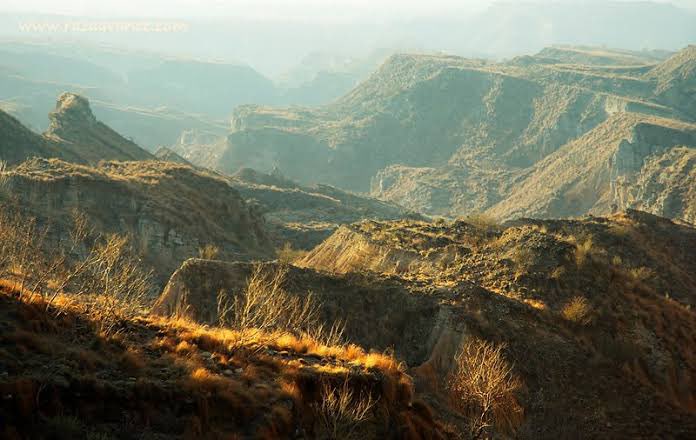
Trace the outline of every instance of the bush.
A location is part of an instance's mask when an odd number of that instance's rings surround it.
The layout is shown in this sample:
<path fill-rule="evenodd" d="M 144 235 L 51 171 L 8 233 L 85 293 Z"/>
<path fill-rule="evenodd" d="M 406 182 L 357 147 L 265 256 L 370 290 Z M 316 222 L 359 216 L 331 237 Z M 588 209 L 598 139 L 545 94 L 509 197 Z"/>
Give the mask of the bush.
<path fill-rule="evenodd" d="M 355 395 L 349 387 L 347 378 L 341 387 L 336 387 L 324 382 L 322 387 L 320 403 L 313 405 L 314 410 L 317 414 L 319 423 L 329 439 L 347 439 L 358 438 L 356 431 L 362 424 L 371 418 L 373 409 L 376 403 L 369 394 Z"/>
<path fill-rule="evenodd" d="M 244 290 L 240 295 L 231 298 L 224 292 L 220 292 L 218 296 L 218 320 L 221 324 L 237 330 L 254 329 L 265 332 L 282 331 L 298 335 L 318 326 L 319 320 L 318 305 L 310 294 L 303 298 L 289 294 L 283 287 L 288 269 L 266 270 L 263 264 L 255 265 Z"/>
<path fill-rule="evenodd" d="M 283 247 L 277 250 L 276 252 L 279 262 L 286 264 L 291 264 L 306 256 L 308 252 L 303 250 L 295 249 L 292 246 L 289 242 L 286 242 Z"/>
<path fill-rule="evenodd" d="M 576 296 L 569 301 L 563 308 L 561 314 L 567 320 L 578 324 L 585 325 L 591 321 L 591 317 L 592 309 L 588 301 L 583 296 Z"/>
<path fill-rule="evenodd" d="M 582 268 L 589 259 L 593 246 L 592 238 L 588 238 L 581 243 L 577 243 L 574 255 L 576 264 L 578 268 Z"/>
<path fill-rule="evenodd" d="M 216 246 L 211 244 L 207 244 L 199 249 L 199 258 L 209 260 L 213 260 L 217 258 L 220 253 L 220 249 Z"/>
<path fill-rule="evenodd" d="M 99 324 L 101 331 L 108 334 L 114 331 L 119 321 L 129 318 L 143 311 L 152 288 L 150 281 L 152 272 L 143 271 L 141 261 L 130 246 L 128 237 L 117 235 L 93 236 L 83 215 L 74 214 L 73 227 L 68 238 L 55 243 L 47 241 L 48 227 L 38 227 L 35 219 L 25 218 L 18 213 L 12 214 L 4 210 L 0 215 L 0 276 L 19 278 L 19 292 L 29 292 L 45 297 L 47 310 L 53 306 L 55 298 L 66 290 L 70 291 L 73 297 L 78 298 L 86 310 Z"/>
<path fill-rule="evenodd" d="M 513 431 L 521 424 L 522 410 L 516 399 L 515 394 L 520 389 L 520 382 L 513 374 L 511 365 L 504 359 L 502 352 L 506 345 L 497 345 L 477 339 L 469 339 L 461 348 L 455 357 L 455 364 L 448 381 L 448 387 L 453 405 L 469 419 L 470 434 L 472 438 L 479 438 L 486 435 L 490 428 L 494 426 L 501 430 Z"/>

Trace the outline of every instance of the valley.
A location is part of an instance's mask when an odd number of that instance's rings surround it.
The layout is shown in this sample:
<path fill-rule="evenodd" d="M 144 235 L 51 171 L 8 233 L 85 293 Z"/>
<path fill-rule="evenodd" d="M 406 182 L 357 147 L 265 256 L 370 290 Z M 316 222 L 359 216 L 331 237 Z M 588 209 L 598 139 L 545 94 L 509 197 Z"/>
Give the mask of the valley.
<path fill-rule="evenodd" d="M 308 7 L 298 0 L 291 18 L 265 16 L 258 30 L 249 4 L 226 16 L 222 2 L 186 17 L 187 34 L 48 35 L 0 41 L 0 438 L 9 440 L 328 439 L 696 439 L 696 55 L 691 10 L 664 3 L 609 2 L 483 3 L 465 15 L 433 6 L 431 13 L 389 20 L 337 17 L 346 5 Z M 168 12 L 181 13 L 191 6 L 173 2 Z M 59 22 L 72 20 L 70 11 L 52 17 Z M 416 6 L 399 4 L 394 17 Z"/>

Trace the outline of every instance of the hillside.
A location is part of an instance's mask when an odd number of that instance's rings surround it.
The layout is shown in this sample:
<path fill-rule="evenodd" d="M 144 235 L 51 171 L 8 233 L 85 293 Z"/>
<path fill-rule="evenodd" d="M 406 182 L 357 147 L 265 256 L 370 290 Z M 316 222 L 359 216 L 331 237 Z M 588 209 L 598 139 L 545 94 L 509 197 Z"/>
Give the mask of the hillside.
<path fill-rule="evenodd" d="M 319 270 L 314 278 L 328 277 L 341 283 L 359 276 L 383 277 L 382 283 L 396 283 L 417 299 L 437 308 L 412 324 L 429 334 L 425 358 L 410 358 L 408 365 L 420 388 L 441 396 L 453 354 L 462 341 L 478 338 L 505 346 L 505 355 L 524 384 L 518 397 L 525 418 L 514 438 L 548 438 L 691 437 L 696 431 L 693 385 L 696 378 L 696 364 L 690 351 L 696 336 L 696 280 L 694 276 L 696 230 L 643 212 L 629 211 L 609 217 L 591 217 L 575 220 L 520 220 L 499 226 L 479 218 L 453 222 L 364 222 L 342 228 L 296 264 L 306 270 Z M 306 290 L 322 292 L 315 282 L 301 286 Z M 370 330 L 371 338 L 379 338 L 380 330 Z M 389 338 L 389 324 L 380 333 Z M 380 289 L 378 281 L 370 282 L 373 289 Z M 299 272 L 290 279 L 303 279 Z"/>
<path fill-rule="evenodd" d="M 234 259 L 269 258 L 274 252 L 265 230 L 263 220 L 224 179 L 186 165 L 158 161 L 116 162 L 103 161 L 93 167 L 69 163 L 53 159 L 32 159 L 3 174 L 4 192 L 2 198 L 7 207 L 17 206 L 24 216 L 37 218 L 40 224 L 49 224 L 57 247 L 61 237 L 68 236 L 76 213 L 84 215 L 94 229 L 101 234 L 113 233 L 131 235 L 137 249 L 142 251 L 147 267 L 154 269 L 159 280 L 165 280 L 184 259 L 199 255 L 201 249 L 208 245 L 215 245 L 220 258 Z"/>
<path fill-rule="evenodd" d="M 0 144 L 0 159 L 4 160 L 12 166 L 33 157 L 58 158 L 73 162 L 85 164 L 94 164 L 102 160 L 119 160 L 126 161 L 155 159 L 152 155 L 96 119 L 90 108 L 89 101 L 82 96 L 65 92 L 58 97 L 55 109 L 49 113 L 50 124 L 47 131 L 42 135 L 35 134 L 10 115 L 0 110 L 0 132 L 2 136 Z"/>
<path fill-rule="evenodd" d="M 141 313 L 119 322 L 116 334 L 104 334 L 101 321 L 104 310 L 92 308 L 67 296 L 61 296 L 52 303 L 23 291 L 4 280 L 0 285 L 0 314 L 3 330 L 0 336 L 0 386 L 3 396 L 0 406 L 3 438 L 136 438 L 145 435 L 161 439 L 194 438 L 324 438 L 332 436 L 359 435 L 365 438 L 453 438 L 434 418 L 430 408 L 415 396 L 412 382 L 395 360 L 387 355 L 369 354 L 356 346 L 339 345 L 327 346 L 307 336 L 302 338 L 257 331 L 252 339 L 242 332 L 199 325 L 182 318 L 151 317 Z"/>
<path fill-rule="evenodd" d="M 519 202 L 514 190 L 534 185 L 543 169 L 555 161 L 573 176 L 582 174 L 574 154 L 603 150 L 606 163 L 592 159 L 595 167 L 590 174 L 611 173 L 609 145 L 622 144 L 620 156 L 632 148 L 639 149 L 635 157 L 648 161 L 674 147 L 696 147 L 692 133 L 693 114 L 690 84 L 692 51 L 690 47 L 668 58 L 662 53 L 565 48 L 551 48 L 534 56 L 498 63 L 440 55 L 396 55 L 389 58 L 372 76 L 334 103 L 315 109 L 244 106 L 236 108 L 232 121 L 233 131 L 224 142 L 175 146 L 175 150 L 187 160 L 230 174 L 245 166 L 267 172 L 279 164 L 289 178 L 304 184 L 318 182 L 373 195 L 428 214 L 453 216 L 490 210 L 505 219 L 512 215 L 559 216 L 576 215 L 578 209 L 545 207 Z M 547 205 L 550 193 L 570 206 L 576 188 L 562 179 L 543 188 Z M 632 208 L 641 202 L 612 195 L 592 212 L 611 213 L 610 207 Z M 632 135 L 642 136 L 646 126 L 674 127 L 641 143 L 643 147 L 635 145 Z M 595 191 L 601 195 L 614 192 L 614 179 L 601 178 Z M 630 180 L 640 180 L 641 163 L 632 164 Z M 580 213 L 586 212 L 596 204 L 585 201 Z M 608 128 L 618 124 L 622 126 L 616 133 Z"/>
<path fill-rule="evenodd" d="M 298 249 L 311 249 L 333 233 L 339 225 L 352 223 L 363 219 L 390 220 L 405 218 L 421 218 L 418 214 L 409 211 L 393 203 L 381 201 L 377 199 L 344 191 L 328 185 L 303 186 L 286 178 L 277 169 L 271 174 L 265 174 L 247 168 L 240 170 L 229 179 L 231 186 L 236 189 L 247 202 L 253 204 L 258 212 L 262 213 L 266 221 L 265 225 L 278 249 L 287 243 Z"/>

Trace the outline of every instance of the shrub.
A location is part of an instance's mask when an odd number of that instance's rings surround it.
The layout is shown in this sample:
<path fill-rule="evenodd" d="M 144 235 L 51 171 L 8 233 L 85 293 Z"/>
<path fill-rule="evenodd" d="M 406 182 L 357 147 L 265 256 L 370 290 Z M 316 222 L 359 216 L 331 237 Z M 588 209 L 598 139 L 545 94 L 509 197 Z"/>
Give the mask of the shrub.
<path fill-rule="evenodd" d="M 35 293 L 47 299 L 45 306 L 47 310 L 55 305 L 54 301 L 58 295 L 68 288 L 75 297 L 80 297 L 83 306 L 87 312 L 93 315 L 94 321 L 99 323 L 101 332 L 109 333 L 115 329 L 117 322 L 141 312 L 146 305 L 146 300 L 152 288 L 150 283 L 151 273 L 143 270 L 141 262 L 129 244 L 128 237 L 116 235 L 90 237 L 93 233 L 88 226 L 85 217 L 78 214 L 74 214 L 73 227 L 68 238 L 55 243 L 47 241 L 48 227 L 38 227 L 34 219 L 4 211 L 0 215 L 0 276 L 6 276 L 9 271 L 15 271 L 20 281 L 19 291 Z M 86 244 L 88 237 L 92 245 Z"/>
<path fill-rule="evenodd" d="M 327 383 L 322 384 L 321 397 L 321 402 L 312 406 L 318 416 L 318 421 L 329 439 L 347 439 L 358 438 L 356 431 L 361 425 L 372 417 L 372 412 L 376 402 L 369 394 L 363 393 L 356 396 L 350 388 L 347 378 L 339 388 Z"/>
<path fill-rule="evenodd" d="M 592 238 L 587 238 L 581 243 L 577 243 L 574 255 L 576 264 L 579 268 L 583 267 L 588 260 L 590 256 L 593 247 L 593 243 Z"/>
<path fill-rule="evenodd" d="M 280 262 L 286 264 L 291 264 L 307 255 L 308 252 L 303 250 L 295 249 L 292 246 L 289 242 L 286 242 L 283 247 L 276 251 L 277 257 Z"/>
<path fill-rule="evenodd" d="M 457 409 L 469 419 L 470 434 L 472 438 L 478 438 L 487 434 L 490 428 L 495 425 L 498 429 L 512 431 L 521 423 L 522 415 L 522 409 L 516 399 L 515 394 L 521 386 L 519 381 L 513 374 L 511 365 L 505 360 L 502 353 L 506 345 L 497 345 L 477 339 L 470 339 L 464 343 L 454 359 L 455 364 L 448 381 L 448 387 L 452 402 Z"/>
<path fill-rule="evenodd" d="M 298 335 L 318 327 L 319 321 L 318 305 L 311 294 L 302 297 L 291 295 L 282 287 L 287 273 L 287 269 L 265 270 L 263 264 L 256 264 L 242 293 L 231 299 L 225 292 L 220 292 L 218 296 L 218 319 L 219 323 L 237 330 L 250 329 L 267 332 L 278 331 L 283 331 Z"/>
<path fill-rule="evenodd" d="M 216 259 L 220 253 L 220 249 L 216 246 L 211 244 L 207 244 L 199 249 L 199 258 L 203 259 L 212 260 Z"/>
<path fill-rule="evenodd" d="M 588 301 L 583 296 L 576 296 L 569 301 L 563 308 L 561 314 L 567 320 L 578 324 L 585 325 L 591 321 L 591 317 L 592 309 Z"/>

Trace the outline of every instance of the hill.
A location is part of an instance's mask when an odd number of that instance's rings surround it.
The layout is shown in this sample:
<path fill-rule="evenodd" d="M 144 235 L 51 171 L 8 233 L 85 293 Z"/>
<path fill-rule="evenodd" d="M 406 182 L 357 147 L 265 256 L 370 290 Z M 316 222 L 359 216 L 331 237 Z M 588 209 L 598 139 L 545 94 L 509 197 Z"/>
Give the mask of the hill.
<path fill-rule="evenodd" d="M 335 103 L 314 109 L 243 106 L 236 109 L 232 122 L 233 131 L 224 142 L 177 147 L 176 152 L 198 164 L 231 173 L 244 166 L 267 172 L 279 164 L 290 178 L 302 183 L 323 182 L 353 191 L 366 192 L 423 213 L 450 216 L 490 210 L 503 218 L 513 215 L 562 216 L 575 215 L 577 210 L 541 208 L 518 202 L 513 190 L 534 184 L 541 169 L 554 160 L 562 161 L 566 172 L 576 176 L 584 164 L 575 164 L 572 151 L 605 151 L 606 163 L 592 162 L 598 167 L 590 173 L 611 174 L 607 144 L 616 146 L 624 140 L 621 153 L 636 147 L 635 157 L 648 162 L 673 147 L 696 147 L 692 133 L 693 114 L 690 86 L 691 47 L 665 59 L 665 54 L 566 48 L 549 49 L 536 56 L 495 63 L 441 55 L 396 55 L 389 58 L 373 75 Z M 638 206 L 639 201 L 620 198 L 612 192 L 613 179 L 605 178 L 596 192 L 611 195 L 592 212 L 609 213 L 615 204 L 622 209 Z M 569 182 L 557 179 L 543 191 L 570 204 L 574 197 Z M 634 145 L 632 135 L 646 131 L 646 126 L 668 126 L 669 130 L 655 130 L 649 137 L 651 147 Z M 640 180 L 641 163 L 632 165 L 630 180 Z M 621 121 L 620 140 L 607 128 Z M 504 209 L 497 205 L 515 205 Z"/>
<path fill-rule="evenodd" d="M 103 160 L 141 160 L 154 159 L 152 155 L 131 141 L 126 139 L 104 124 L 98 121 L 92 112 L 88 100 L 82 96 L 65 92 L 58 97 L 55 109 L 49 114 L 50 124 L 48 130 L 41 136 L 34 133 L 5 112 L 0 111 L 0 131 L 3 137 L 0 146 L 0 158 L 13 165 L 33 157 L 59 158 L 78 163 L 93 164 Z"/>
<path fill-rule="evenodd" d="M 363 219 L 390 220 L 405 218 L 421 218 L 418 214 L 407 210 L 393 203 L 381 201 L 367 196 L 350 193 L 328 185 L 318 185 L 304 186 L 284 177 L 277 168 L 272 174 L 262 173 L 246 168 L 240 170 L 229 179 L 230 185 L 237 190 L 246 201 L 254 205 L 258 212 L 263 213 L 270 236 L 279 249 L 287 243 L 298 249 L 311 249 L 330 235 L 339 225 L 352 223 Z"/>
<path fill-rule="evenodd" d="M 62 239 L 69 236 L 76 213 L 85 216 L 93 229 L 100 234 L 118 234 L 131 236 L 137 249 L 143 253 L 145 266 L 154 270 L 159 280 L 164 280 L 186 259 L 197 255 L 207 246 L 214 246 L 220 258 L 238 259 L 269 258 L 275 253 L 266 233 L 263 220 L 224 179 L 186 165 L 155 161 L 117 162 L 103 161 L 94 166 L 73 164 L 54 159 L 32 159 L 2 174 L 4 192 L 1 198 L 6 210 L 15 207 L 27 218 L 36 218 L 41 225 L 49 225 L 53 246 L 59 246 Z"/>
<path fill-rule="evenodd" d="M 408 365 L 420 388 L 443 398 L 454 353 L 468 341 L 479 339 L 503 346 L 505 356 L 522 382 L 524 391 L 517 395 L 524 412 L 524 421 L 517 429 L 514 438 L 624 437 L 690 437 L 696 428 L 693 403 L 696 366 L 689 351 L 696 336 L 694 252 L 696 230 L 643 212 L 630 211 L 607 217 L 590 217 L 574 220 L 519 220 L 499 226 L 480 217 L 454 222 L 366 222 L 343 227 L 296 264 L 323 277 L 349 280 L 359 275 L 382 277 L 437 310 L 427 312 L 413 324 L 429 335 L 424 358 L 410 358 Z M 389 327 L 371 331 L 371 338 L 389 338 Z M 321 292 L 314 282 L 303 288 Z M 379 290 L 378 281 L 369 284 Z"/>
<path fill-rule="evenodd" d="M 428 406 L 416 398 L 411 381 L 392 356 L 368 353 L 354 345 L 326 345 L 306 335 L 301 338 L 247 328 L 245 332 L 199 325 L 185 319 L 153 317 L 140 313 L 120 320 L 114 333 L 103 333 L 104 310 L 63 295 L 50 302 L 4 281 L 0 285 L 0 312 L 3 328 L 0 343 L 2 376 L 0 382 L 3 397 L 0 407 L 3 438 L 129 438 L 147 435 L 159 438 L 279 438 L 359 435 L 370 438 L 453 438 L 434 417 Z"/>

